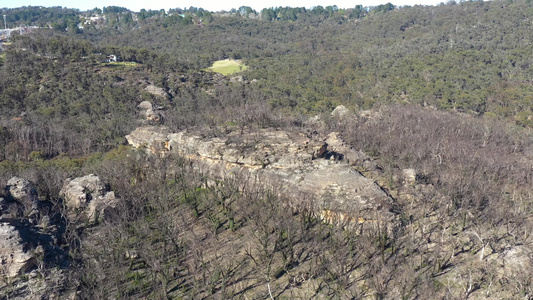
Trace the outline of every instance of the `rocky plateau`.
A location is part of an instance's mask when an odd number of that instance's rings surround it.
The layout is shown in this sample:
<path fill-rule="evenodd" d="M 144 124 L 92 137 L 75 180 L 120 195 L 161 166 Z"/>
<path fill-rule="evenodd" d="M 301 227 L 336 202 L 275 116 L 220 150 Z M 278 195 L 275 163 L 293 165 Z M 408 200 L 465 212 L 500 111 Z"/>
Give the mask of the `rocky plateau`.
<path fill-rule="evenodd" d="M 234 177 L 267 187 L 276 192 L 280 198 L 286 199 L 289 206 L 295 209 L 309 209 L 326 221 L 352 227 L 374 227 L 377 223 L 390 229 L 395 227 L 394 199 L 374 181 L 364 176 L 352 166 L 369 164 L 371 159 L 361 152 L 346 146 L 337 133 L 333 132 L 323 138 L 314 138 L 302 133 L 271 129 L 264 129 L 246 132 L 232 131 L 223 136 L 207 137 L 198 132 L 190 131 L 173 132 L 166 126 L 142 126 L 125 137 L 129 144 L 148 153 L 160 156 L 176 154 L 191 160 L 200 171 L 216 179 Z"/>

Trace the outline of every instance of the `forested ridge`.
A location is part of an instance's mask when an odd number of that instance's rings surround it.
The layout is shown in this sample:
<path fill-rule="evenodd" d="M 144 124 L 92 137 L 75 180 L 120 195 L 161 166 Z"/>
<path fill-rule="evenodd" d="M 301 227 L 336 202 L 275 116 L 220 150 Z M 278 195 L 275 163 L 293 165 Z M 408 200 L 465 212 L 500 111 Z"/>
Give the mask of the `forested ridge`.
<path fill-rule="evenodd" d="M 527 112 L 511 99 L 498 99 L 493 90 L 496 85 L 509 91 L 503 95 L 514 94 L 525 99 L 530 92 L 531 36 L 531 5 L 497 2 L 471 2 L 433 7 L 405 7 L 385 12 L 372 10 L 363 18 L 350 18 L 348 12 L 337 12 L 329 17 L 308 13 L 295 20 L 261 20 L 236 17 L 214 18 L 204 26 L 166 27 L 155 22 L 113 40 L 124 45 L 142 45 L 159 49 L 165 49 L 176 56 L 199 67 L 205 67 L 215 60 L 226 58 L 242 58 L 249 61 L 253 67 L 247 76 L 263 80 L 264 90 L 272 98 L 278 99 L 276 105 L 285 107 L 295 103 L 309 112 L 340 103 L 369 108 L 375 103 L 407 101 L 413 103 L 431 105 L 440 108 L 482 113 L 491 112 L 505 116 L 514 116 L 520 112 L 522 117 Z"/>
<path fill-rule="evenodd" d="M 72 294 L 81 299 L 125 298 L 182 299 L 238 298 L 247 299 L 309 298 L 324 299 L 437 299 L 528 298 L 533 296 L 531 214 L 533 95 L 533 7 L 530 1 L 450 2 L 436 6 L 395 6 L 390 3 L 373 7 L 339 8 L 335 6 L 304 8 L 278 7 L 255 11 L 247 6 L 215 13 L 199 8 L 131 11 L 115 5 L 87 11 L 57 7 L 25 7 L 0 10 L 11 26 L 35 27 L 22 35 L 15 31 L 0 44 L 0 222 L 54 236 L 53 247 L 43 242 L 43 255 L 33 241 L 30 251 L 38 264 L 13 279 L 3 263 L 1 297 L 28 298 L 31 280 L 43 280 L 41 296 L 61 298 Z M 361 152 L 362 161 L 350 162 L 354 170 L 375 182 L 393 202 L 378 205 L 396 217 L 397 224 L 364 231 L 328 223 L 310 209 L 288 209 L 289 198 L 277 194 L 275 185 L 250 184 L 245 175 L 214 179 L 188 158 L 172 153 L 159 158 L 127 145 L 125 136 L 140 126 L 164 127 L 173 132 L 196 132 L 201 138 L 228 139 L 226 143 L 238 143 L 231 134 L 263 130 L 284 131 L 320 140 L 335 131 L 347 146 Z M 71 210 L 62 190 L 70 179 L 96 173 L 119 201 L 112 213 L 102 211 L 95 221 L 84 219 L 81 210 Z M 40 204 L 13 196 L 7 181 L 15 175 L 32 181 Z M 218 60 L 238 60 L 249 68 L 228 77 L 205 70 Z M 138 104 L 150 102 L 158 118 L 143 119 Z M 330 112 L 343 104 L 349 113 L 340 117 Z M 89 203 L 92 192 L 84 188 Z"/>

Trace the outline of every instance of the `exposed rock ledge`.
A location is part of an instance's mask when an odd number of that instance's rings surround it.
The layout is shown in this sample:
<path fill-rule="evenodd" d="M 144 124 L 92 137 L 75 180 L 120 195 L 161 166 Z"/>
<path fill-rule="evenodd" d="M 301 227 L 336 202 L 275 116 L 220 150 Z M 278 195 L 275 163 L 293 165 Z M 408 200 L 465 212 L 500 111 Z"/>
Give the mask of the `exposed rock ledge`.
<path fill-rule="evenodd" d="M 278 192 L 281 197 L 288 199 L 290 206 L 310 208 L 329 222 L 343 222 L 347 225 L 368 227 L 369 224 L 385 224 L 390 230 L 395 224 L 395 215 L 390 211 L 394 201 L 374 182 L 359 173 L 349 165 L 363 159 L 364 154 L 347 147 L 334 132 L 323 140 L 314 140 L 300 133 L 271 130 L 259 130 L 247 133 L 233 132 L 224 137 L 204 138 L 200 134 L 186 131 L 172 133 L 167 127 L 148 126 L 138 128 L 125 137 L 130 144 L 137 148 L 145 149 L 146 152 L 163 156 L 169 153 L 176 153 L 197 162 L 197 167 L 212 176 L 219 178 L 225 178 L 239 173 L 240 178 L 268 185 Z"/>

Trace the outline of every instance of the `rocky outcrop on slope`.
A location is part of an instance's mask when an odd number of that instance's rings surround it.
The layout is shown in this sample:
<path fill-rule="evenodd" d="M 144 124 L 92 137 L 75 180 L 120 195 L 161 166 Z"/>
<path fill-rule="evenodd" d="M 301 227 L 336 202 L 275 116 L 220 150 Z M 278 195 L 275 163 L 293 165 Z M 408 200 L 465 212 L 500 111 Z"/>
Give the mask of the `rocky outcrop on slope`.
<path fill-rule="evenodd" d="M 376 168 L 376 163 L 367 155 L 360 150 L 356 150 L 349 146 L 343 141 L 338 132 L 332 132 L 327 135 L 324 141 L 328 146 L 331 155 L 337 155 L 341 156 L 343 161 L 348 164 L 352 166 L 356 166 L 361 167 L 368 170 L 372 170 Z"/>
<path fill-rule="evenodd" d="M 8 196 L 2 204 L 2 214 L 10 213 L 12 217 L 19 217 L 27 213 L 32 210 L 38 210 L 38 198 L 36 189 L 33 183 L 25 179 L 17 177 L 14 177 L 7 181 L 6 188 Z"/>
<path fill-rule="evenodd" d="M 20 200 L 25 199 L 32 203 L 38 201 L 37 192 L 34 185 L 29 181 L 25 179 L 17 177 L 12 177 L 7 183 L 6 187 L 13 198 Z"/>
<path fill-rule="evenodd" d="M 68 237 L 64 234 L 67 225 L 64 216 L 57 205 L 43 199 L 39 199 L 36 187 L 32 182 L 23 178 L 13 177 L 5 183 L 6 189 L 4 195 L 0 200 L 0 299 L 66 299 L 66 294 L 75 292 L 72 288 L 76 286 L 68 276 L 69 259 L 64 247 L 68 242 Z M 65 198 L 69 221 L 79 226 L 85 226 L 107 214 L 116 202 L 113 192 L 108 192 L 97 176 L 93 174 L 67 181 L 62 191 Z"/>
<path fill-rule="evenodd" d="M 363 176 L 350 165 L 365 160 L 365 155 L 346 146 L 339 138 L 337 134 L 333 134 L 322 140 L 313 139 L 303 134 L 270 129 L 266 129 L 249 132 L 232 132 L 223 137 L 204 138 L 200 133 L 185 131 L 173 133 L 166 127 L 147 126 L 138 128 L 126 137 L 130 144 L 147 152 L 163 156 L 169 153 L 175 153 L 192 160 L 205 173 L 217 178 L 225 178 L 239 174 L 242 179 L 254 184 L 266 185 L 277 192 L 292 207 L 310 209 L 328 221 L 345 223 L 349 225 L 366 226 L 381 223 L 391 225 L 395 223 L 395 216 L 392 212 L 393 200 L 374 182 Z"/>
<path fill-rule="evenodd" d="M 63 260 L 64 253 L 58 246 L 59 229 L 62 225 L 57 223 L 58 215 L 50 210 L 50 204 L 46 201 L 40 201 L 34 184 L 25 178 L 13 177 L 6 184 L 7 197 L 3 200 L 0 215 L 0 274 L 4 277 L 13 277 L 48 263 L 58 266 Z"/>
<path fill-rule="evenodd" d="M 331 117 L 334 118 L 342 120 L 347 118 L 351 116 L 350 115 L 354 116 L 354 114 L 351 114 L 350 110 L 343 105 L 338 105 L 331 113 Z"/>
<path fill-rule="evenodd" d="M 136 148 L 142 149 L 148 153 L 155 154 L 159 156 L 164 156 L 170 152 L 169 143 L 169 136 L 171 132 L 167 127 L 163 126 L 145 126 L 135 129 L 133 132 L 125 136 L 129 144 Z"/>
<path fill-rule="evenodd" d="M 144 122 L 148 124 L 159 124 L 163 121 L 163 117 L 158 109 L 153 107 L 152 103 L 148 101 L 142 101 L 137 107 L 142 117 Z"/>
<path fill-rule="evenodd" d="M 1 263 L 0 270 L 1 277 L 13 277 L 25 272 L 37 264 L 36 259 L 25 249 L 24 244 L 19 232 L 16 227 L 7 222 L 2 222 L 0 225 L 0 259 Z"/>
<path fill-rule="evenodd" d="M 0 219 L 0 299 L 59 299 L 59 297 L 50 297 L 63 289 L 70 282 L 65 278 L 64 267 L 68 266 L 67 254 L 57 245 L 58 229 L 53 225 L 46 228 L 41 226 L 35 226 L 23 219 Z"/>
<path fill-rule="evenodd" d="M 101 181 L 99 177 L 93 174 L 90 174 L 85 176 L 72 179 L 67 179 L 63 187 L 60 192 L 60 195 L 64 196 L 66 206 L 68 210 L 68 215 L 69 219 L 74 220 L 80 219 L 86 223 L 93 224 L 103 218 L 104 219 L 111 214 L 116 205 L 117 201 L 113 191 L 107 191 L 105 186 Z"/>
<path fill-rule="evenodd" d="M 152 84 L 149 84 L 144 90 L 149 93 L 155 96 L 161 97 L 166 99 L 170 97 L 170 95 L 162 88 L 156 86 Z"/>

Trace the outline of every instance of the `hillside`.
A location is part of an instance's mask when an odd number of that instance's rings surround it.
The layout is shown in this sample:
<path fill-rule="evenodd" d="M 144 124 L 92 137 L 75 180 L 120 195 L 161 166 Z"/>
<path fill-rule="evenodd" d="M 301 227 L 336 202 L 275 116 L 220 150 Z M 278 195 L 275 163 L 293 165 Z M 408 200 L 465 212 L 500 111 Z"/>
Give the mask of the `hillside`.
<path fill-rule="evenodd" d="M 0 53 L 0 299 L 101 299 L 106 298 L 151 299 L 515 299 L 532 297 L 532 208 L 533 122 L 532 47 L 533 7 L 528 1 L 452 2 L 434 7 L 396 7 L 391 4 L 369 7 L 272 8 L 257 12 L 247 7 L 227 12 L 209 12 L 199 8 L 133 12 L 114 6 L 83 12 L 71 9 L 26 7 L 0 10 L 17 26 L 39 26 L 23 35 L 13 34 Z M 214 62 L 232 63 L 222 70 Z"/>

